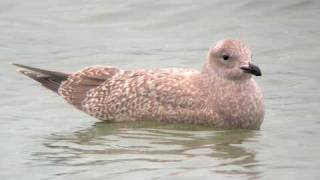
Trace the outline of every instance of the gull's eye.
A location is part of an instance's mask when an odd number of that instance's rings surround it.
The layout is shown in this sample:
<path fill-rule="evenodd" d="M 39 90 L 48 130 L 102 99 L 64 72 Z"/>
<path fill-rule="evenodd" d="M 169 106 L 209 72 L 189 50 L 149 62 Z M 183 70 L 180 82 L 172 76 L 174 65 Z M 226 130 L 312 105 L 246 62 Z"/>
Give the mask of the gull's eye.
<path fill-rule="evenodd" d="M 225 54 L 223 55 L 222 56 L 223 60 L 229 60 L 230 56 Z"/>

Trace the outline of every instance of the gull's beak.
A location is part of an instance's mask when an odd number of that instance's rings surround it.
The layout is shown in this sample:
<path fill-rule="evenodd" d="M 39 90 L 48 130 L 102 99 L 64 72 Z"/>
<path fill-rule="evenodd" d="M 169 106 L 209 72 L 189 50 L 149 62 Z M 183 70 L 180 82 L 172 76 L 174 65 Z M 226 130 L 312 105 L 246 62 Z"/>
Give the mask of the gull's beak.
<path fill-rule="evenodd" d="M 245 71 L 244 72 L 252 74 L 256 76 L 260 76 L 262 75 L 261 71 L 259 67 L 253 64 L 249 63 L 248 65 L 244 65 L 239 68 Z"/>

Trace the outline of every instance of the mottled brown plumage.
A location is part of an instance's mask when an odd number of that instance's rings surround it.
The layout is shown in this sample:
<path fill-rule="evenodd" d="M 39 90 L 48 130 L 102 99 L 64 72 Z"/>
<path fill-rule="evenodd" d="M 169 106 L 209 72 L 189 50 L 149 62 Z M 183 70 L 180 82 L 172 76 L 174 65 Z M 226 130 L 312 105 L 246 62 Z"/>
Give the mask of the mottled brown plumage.
<path fill-rule="evenodd" d="M 251 75 L 261 75 L 260 69 L 256 66 L 250 63 L 251 59 L 251 51 L 246 45 L 239 41 L 233 40 L 224 40 L 218 42 L 216 45 L 210 48 L 205 64 L 201 72 L 189 69 L 167 69 L 145 70 L 146 69 L 124 71 L 113 67 L 95 66 L 87 68 L 72 74 L 62 74 L 68 77 L 64 79 L 58 78 L 59 87 L 57 91 L 65 100 L 79 109 L 101 120 L 121 122 L 122 121 L 155 120 L 166 122 L 173 122 L 199 124 L 221 128 L 240 128 L 259 129 L 264 117 L 263 97 L 261 92 Z M 18 65 L 23 68 L 22 72 L 30 77 L 40 77 L 35 79 L 45 86 L 52 83 L 51 79 L 55 79 L 55 74 L 50 71 L 38 71 L 30 67 Z"/>

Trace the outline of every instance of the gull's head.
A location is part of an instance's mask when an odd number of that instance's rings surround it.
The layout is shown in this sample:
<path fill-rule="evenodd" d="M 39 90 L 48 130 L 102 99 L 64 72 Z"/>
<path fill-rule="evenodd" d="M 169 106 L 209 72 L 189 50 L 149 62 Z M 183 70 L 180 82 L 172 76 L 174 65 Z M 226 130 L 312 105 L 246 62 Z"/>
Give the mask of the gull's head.
<path fill-rule="evenodd" d="M 251 63 L 252 53 L 250 49 L 243 42 L 236 40 L 221 40 L 209 49 L 207 63 L 205 67 L 207 72 L 208 72 L 214 76 L 218 76 L 226 79 L 235 81 L 249 79 L 253 75 L 257 76 L 261 76 L 261 72 L 258 66 Z"/>

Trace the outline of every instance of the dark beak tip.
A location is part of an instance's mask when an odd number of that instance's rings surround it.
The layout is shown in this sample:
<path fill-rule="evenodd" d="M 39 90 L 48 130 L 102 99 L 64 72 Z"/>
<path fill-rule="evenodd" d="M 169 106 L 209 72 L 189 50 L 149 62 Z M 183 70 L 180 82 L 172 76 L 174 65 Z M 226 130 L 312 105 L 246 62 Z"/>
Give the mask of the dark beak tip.
<path fill-rule="evenodd" d="M 247 67 L 240 67 L 243 71 L 244 69 L 244 72 L 252 74 L 256 76 L 262 76 L 262 75 L 261 71 L 259 67 L 253 64 L 249 63 L 249 66 Z"/>

